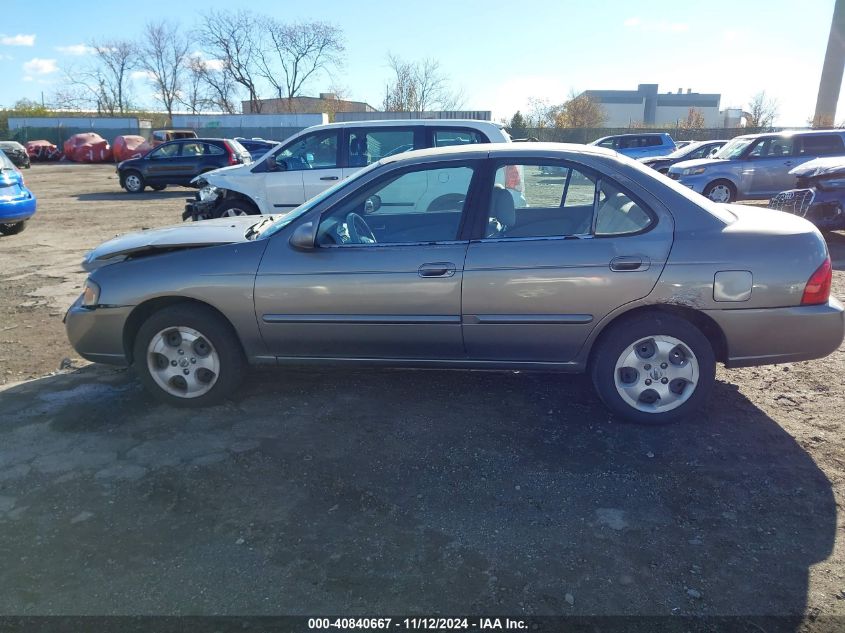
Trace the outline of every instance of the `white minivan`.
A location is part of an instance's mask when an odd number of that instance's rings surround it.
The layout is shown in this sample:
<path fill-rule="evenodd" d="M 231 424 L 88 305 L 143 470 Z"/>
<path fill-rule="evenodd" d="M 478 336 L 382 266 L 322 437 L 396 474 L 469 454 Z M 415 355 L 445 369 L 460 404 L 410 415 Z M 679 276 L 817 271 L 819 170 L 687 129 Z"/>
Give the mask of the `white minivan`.
<path fill-rule="evenodd" d="M 510 142 L 510 137 L 503 126 L 489 121 L 436 119 L 424 120 L 407 119 L 337 123 L 310 127 L 287 139 L 252 164 L 227 167 L 206 173 L 194 180 L 199 189 L 196 199 L 187 201 L 183 218 L 196 220 L 241 215 L 285 213 L 360 169 L 385 157 L 415 149 L 471 144 Z M 515 166 L 502 185 L 516 194 L 524 189 L 520 173 Z M 420 182 L 419 195 L 425 197 L 425 184 Z"/>

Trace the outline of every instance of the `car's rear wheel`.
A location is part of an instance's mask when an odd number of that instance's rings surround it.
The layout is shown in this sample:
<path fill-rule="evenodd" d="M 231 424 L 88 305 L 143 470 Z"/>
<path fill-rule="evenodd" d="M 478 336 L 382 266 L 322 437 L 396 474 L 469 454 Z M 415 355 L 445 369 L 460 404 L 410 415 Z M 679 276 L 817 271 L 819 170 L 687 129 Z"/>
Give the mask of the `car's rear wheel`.
<path fill-rule="evenodd" d="M 253 204 L 246 200 L 236 198 L 223 201 L 215 210 L 214 217 L 231 217 L 253 215 L 259 215 L 259 210 Z"/>
<path fill-rule="evenodd" d="M 143 177 L 138 171 L 130 171 L 125 174 L 123 178 L 123 186 L 126 191 L 130 193 L 142 193 L 146 185 Z"/>
<path fill-rule="evenodd" d="M 707 185 L 702 193 L 713 202 L 722 203 L 729 203 L 735 201 L 737 196 L 736 188 L 731 182 L 724 180 L 717 180 Z"/>
<path fill-rule="evenodd" d="M 217 403 L 233 392 L 241 382 L 247 364 L 237 337 L 230 324 L 209 308 L 185 303 L 163 308 L 149 317 L 140 328 L 134 343 L 134 365 L 144 386 L 160 401 L 176 406 L 187 407 L 200 407 Z"/>
<path fill-rule="evenodd" d="M 658 312 L 650 312 L 619 322 L 604 334 L 594 349 L 591 361 L 591 374 L 594 386 L 603 402 L 613 413 L 626 420 L 646 424 L 661 424 L 675 421 L 701 410 L 715 381 L 715 355 L 707 337 L 694 325 L 681 317 Z"/>
<path fill-rule="evenodd" d="M 7 235 L 13 235 L 21 233 L 25 229 L 27 224 L 26 220 L 14 223 L 5 223 L 7 224 L 0 223 L 0 234 Z"/>

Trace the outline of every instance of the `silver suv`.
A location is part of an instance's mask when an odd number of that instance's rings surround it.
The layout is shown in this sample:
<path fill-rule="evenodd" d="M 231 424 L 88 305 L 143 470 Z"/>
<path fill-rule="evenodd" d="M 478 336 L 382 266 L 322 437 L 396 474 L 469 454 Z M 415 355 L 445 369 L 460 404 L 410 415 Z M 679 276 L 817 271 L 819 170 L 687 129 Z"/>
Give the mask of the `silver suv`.
<path fill-rule="evenodd" d="M 795 186 L 795 177 L 789 173 L 794 167 L 815 158 L 825 156 L 845 156 L 845 131 L 833 130 L 819 130 L 802 132 L 793 131 L 741 136 L 733 139 L 711 158 L 680 162 L 672 166 L 668 173 L 669 177 L 717 202 L 730 202 L 743 199 L 766 199 Z"/>

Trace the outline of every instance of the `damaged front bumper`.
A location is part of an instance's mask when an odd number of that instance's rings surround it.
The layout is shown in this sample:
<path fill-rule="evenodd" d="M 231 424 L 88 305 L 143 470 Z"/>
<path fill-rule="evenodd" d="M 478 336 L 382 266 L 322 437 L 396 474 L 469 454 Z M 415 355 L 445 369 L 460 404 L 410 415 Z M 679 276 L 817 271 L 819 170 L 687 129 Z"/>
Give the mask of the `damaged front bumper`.
<path fill-rule="evenodd" d="M 194 197 L 186 199 L 185 209 L 182 214 L 182 221 L 190 220 L 197 221 L 214 218 L 213 212 L 223 197 L 224 191 L 207 183 L 203 180 L 197 183 L 202 186 Z"/>

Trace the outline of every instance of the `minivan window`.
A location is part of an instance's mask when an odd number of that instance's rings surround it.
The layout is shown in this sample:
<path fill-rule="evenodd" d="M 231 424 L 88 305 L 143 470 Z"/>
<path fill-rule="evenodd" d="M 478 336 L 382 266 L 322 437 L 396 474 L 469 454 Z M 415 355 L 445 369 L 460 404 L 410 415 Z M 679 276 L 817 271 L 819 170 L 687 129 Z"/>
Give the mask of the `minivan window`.
<path fill-rule="evenodd" d="M 777 158 L 785 156 L 791 156 L 793 152 L 793 139 L 782 137 L 771 137 L 767 138 L 759 139 L 748 154 L 748 158 Z"/>
<path fill-rule="evenodd" d="M 287 170 L 296 170 L 330 168 L 337 168 L 337 152 L 339 144 L 339 130 L 324 130 L 307 134 L 297 139 L 277 154 L 275 159 L 278 164 L 284 164 Z"/>
<path fill-rule="evenodd" d="M 414 132 L 412 128 L 399 129 L 391 127 L 384 127 L 349 131 L 349 144 L 347 150 L 347 165 L 351 167 L 363 167 L 379 160 L 384 157 L 396 155 L 414 149 Z"/>
<path fill-rule="evenodd" d="M 796 144 L 799 145 L 798 155 L 815 156 L 836 155 L 845 154 L 845 145 L 840 135 L 836 134 L 820 134 L 818 135 L 810 135 L 796 138 Z"/>
<path fill-rule="evenodd" d="M 443 129 L 438 129 L 434 130 L 433 147 L 441 147 L 470 144 L 483 143 L 489 143 L 488 139 L 478 131 L 458 128 L 447 128 Z"/>

